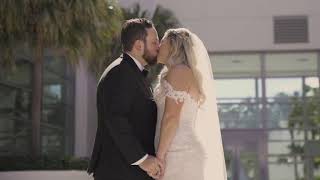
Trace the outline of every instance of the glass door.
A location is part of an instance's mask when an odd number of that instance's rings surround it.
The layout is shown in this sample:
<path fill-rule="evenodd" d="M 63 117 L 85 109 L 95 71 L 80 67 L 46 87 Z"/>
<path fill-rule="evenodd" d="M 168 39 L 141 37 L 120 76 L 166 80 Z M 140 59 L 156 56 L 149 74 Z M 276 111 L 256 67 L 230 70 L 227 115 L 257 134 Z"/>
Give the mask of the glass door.
<path fill-rule="evenodd" d="M 256 133 L 242 132 L 237 132 L 237 137 L 236 135 L 232 135 L 234 139 L 224 138 L 224 142 L 225 146 L 224 148 L 225 152 L 226 166 L 227 166 L 228 180 L 262 180 L 261 175 L 260 171 L 261 171 L 259 159 L 261 159 L 260 157 L 261 153 L 259 153 L 259 143 L 261 143 L 257 137 Z"/>

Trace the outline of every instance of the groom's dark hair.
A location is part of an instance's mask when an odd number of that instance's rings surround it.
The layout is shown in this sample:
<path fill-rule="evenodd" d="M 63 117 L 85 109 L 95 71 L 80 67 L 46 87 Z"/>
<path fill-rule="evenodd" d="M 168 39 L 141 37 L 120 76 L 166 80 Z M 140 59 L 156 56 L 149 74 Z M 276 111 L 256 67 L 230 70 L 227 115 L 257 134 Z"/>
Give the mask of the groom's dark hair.
<path fill-rule="evenodd" d="M 145 41 L 146 40 L 147 32 L 147 28 L 151 28 L 155 26 L 153 24 L 151 21 L 144 18 L 136 18 L 134 19 L 130 19 L 125 22 L 122 27 L 121 34 L 121 39 L 122 47 L 124 52 L 132 50 L 134 42 L 137 40 L 141 40 Z"/>

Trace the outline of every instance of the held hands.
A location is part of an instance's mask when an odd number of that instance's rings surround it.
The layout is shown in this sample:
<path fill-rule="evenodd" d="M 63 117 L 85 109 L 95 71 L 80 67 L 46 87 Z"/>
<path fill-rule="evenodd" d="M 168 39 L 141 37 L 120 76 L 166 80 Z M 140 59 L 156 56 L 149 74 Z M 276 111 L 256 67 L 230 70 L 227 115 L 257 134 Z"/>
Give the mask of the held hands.
<path fill-rule="evenodd" d="M 158 160 L 162 163 L 163 167 L 160 173 L 160 177 L 157 179 L 161 180 L 164 175 L 166 166 L 166 163 L 164 159 L 165 158 L 161 158 L 157 157 Z"/>
<path fill-rule="evenodd" d="M 162 176 L 164 172 L 164 168 L 165 168 L 164 162 L 157 158 L 149 155 L 147 159 L 140 164 L 139 167 L 145 171 L 150 176 L 155 179 L 160 179 Z"/>
<path fill-rule="evenodd" d="M 165 170 L 166 166 L 165 158 L 166 154 L 165 153 L 163 154 L 159 152 L 157 152 L 156 156 L 158 160 L 162 163 L 164 168 L 163 169 L 160 174 L 160 176 L 159 180 L 161 180 L 164 175 Z"/>

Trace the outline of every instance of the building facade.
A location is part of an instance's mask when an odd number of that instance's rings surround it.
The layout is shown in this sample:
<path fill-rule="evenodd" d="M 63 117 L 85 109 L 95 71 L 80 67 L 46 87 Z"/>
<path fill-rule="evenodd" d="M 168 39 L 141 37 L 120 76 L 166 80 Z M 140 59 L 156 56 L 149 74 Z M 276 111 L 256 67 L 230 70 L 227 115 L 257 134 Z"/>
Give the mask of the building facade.
<path fill-rule="evenodd" d="M 238 1 L 206 0 L 195 1 L 187 0 L 163 0 L 158 3 L 174 12 L 183 26 L 196 33 L 204 42 L 210 54 L 216 83 L 219 107 L 219 114 L 229 178 L 233 180 L 276 180 L 319 179 L 320 174 L 319 163 L 320 152 L 319 117 L 320 101 L 319 97 L 320 53 L 320 37 L 318 33 L 320 29 L 320 2 L 314 1 L 285 0 L 281 1 L 258 1 L 250 0 Z"/>
<path fill-rule="evenodd" d="M 73 132 L 74 126 L 74 77 L 75 74 L 73 69 L 67 65 L 63 56 L 56 57 L 47 52 L 44 59 L 43 78 L 43 92 L 42 107 L 41 130 L 41 152 L 43 155 L 62 154 L 72 154 L 74 150 L 74 136 Z M 31 95 L 32 71 L 33 65 L 31 57 L 22 52 L 16 59 L 16 68 L 12 70 L 2 68 L 0 72 L 0 97 L 1 101 L 0 106 L 0 156 L 24 156 L 31 153 Z"/>
<path fill-rule="evenodd" d="M 319 118 L 320 114 L 319 83 L 320 78 L 320 2 L 304 0 L 262 1 L 247 0 L 239 1 L 205 0 L 194 1 L 190 0 L 152 0 L 118 0 L 123 7 L 129 7 L 135 2 L 141 3 L 142 8 L 149 10 L 151 15 L 157 4 L 172 10 L 180 22 L 182 27 L 186 27 L 198 35 L 204 42 L 210 54 L 217 90 L 220 122 L 229 178 L 233 180 L 312 180 L 320 178 L 320 122 Z M 90 157 L 97 124 L 95 104 L 96 79 L 88 70 L 86 65 L 82 60 L 76 68 L 70 67 L 64 60 L 63 56 L 56 58 L 47 53 L 45 60 L 43 89 L 44 93 L 41 126 L 41 150 L 43 154 L 60 154 L 81 157 Z M 17 70 L 11 73 L 4 69 L 0 69 L 0 153 L 3 156 L 30 154 L 31 129 L 30 112 L 31 99 L 32 61 L 28 55 L 21 55 L 17 60 Z"/>

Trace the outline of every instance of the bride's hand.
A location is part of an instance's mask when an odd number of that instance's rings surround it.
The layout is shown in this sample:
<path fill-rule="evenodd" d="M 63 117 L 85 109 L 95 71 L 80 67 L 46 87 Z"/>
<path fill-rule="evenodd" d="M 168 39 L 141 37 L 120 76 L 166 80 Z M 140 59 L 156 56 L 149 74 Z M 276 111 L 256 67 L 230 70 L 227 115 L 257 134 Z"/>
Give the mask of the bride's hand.
<path fill-rule="evenodd" d="M 160 178 L 159 179 L 161 180 L 164 174 L 166 166 L 165 158 L 163 157 L 158 157 L 157 155 L 157 158 L 161 163 L 162 164 L 160 172 Z"/>
<path fill-rule="evenodd" d="M 158 167 L 156 171 L 147 171 L 147 174 L 154 179 L 159 180 L 161 180 L 163 176 L 165 167 L 164 161 L 158 158 L 156 158 L 157 162 L 156 165 L 157 163 L 157 167 Z"/>

